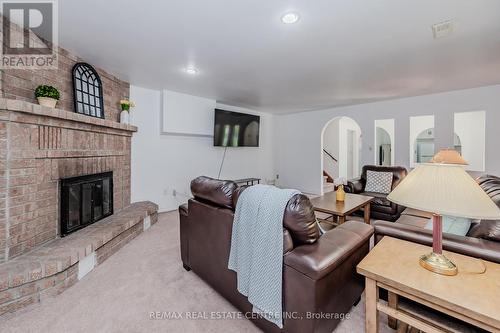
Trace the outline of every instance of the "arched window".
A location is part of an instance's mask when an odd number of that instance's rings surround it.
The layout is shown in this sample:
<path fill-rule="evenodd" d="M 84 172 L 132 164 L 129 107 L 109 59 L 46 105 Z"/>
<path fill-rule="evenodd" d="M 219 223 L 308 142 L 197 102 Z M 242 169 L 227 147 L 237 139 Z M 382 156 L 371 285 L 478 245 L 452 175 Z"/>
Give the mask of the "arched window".
<path fill-rule="evenodd" d="M 74 65 L 72 72 L 73 76 L 74 100 L 74 104 L 75 112 L 93 117 L 104 118 L 104 108 L 102 88 L 102 82 L 97 72 L 91 65 L 84 63 L 78 63 Z"/>

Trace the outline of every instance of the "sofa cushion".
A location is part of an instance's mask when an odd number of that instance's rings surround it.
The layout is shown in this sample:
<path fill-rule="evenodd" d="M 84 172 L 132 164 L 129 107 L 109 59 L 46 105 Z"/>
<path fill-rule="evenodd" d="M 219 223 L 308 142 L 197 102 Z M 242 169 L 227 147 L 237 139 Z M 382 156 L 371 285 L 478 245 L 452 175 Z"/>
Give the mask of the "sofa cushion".
<path fill-rule="evenodd" d="M 377 193 L 388 194 L 391 192 L 393 180 L 393 172 L 383 172 L 368 170 L 367 174 L 365 190 L 367 192 L 373 192 Z"/>
<path fill-rule="evenodd" d="M 295 245 L 311 244 L 317 241 L 320 235 L 320 230 L 316 222 L 316 218 L 313 207 L 308 197 L 302 194 L 296 194 L 289 200 L 284 212 L 283 224 L 285 228 L 289 230 Z"/>
<path fill-rule="evenodd" d="M 467 234 L 468 237 L 472 237 L 479 238 L 500 242 L 500 221 L 483 220 L 472 227 Z"/>
<path fill-rule="evenodd" d="M 358 248 L 365 246 L 368 248 L 367 242 L 373 234 L 374 228 L 369 225 L 355 221 L 348 221 L 337 227 L 327 232 L 316 242 L 312 245 L 296 247 L 294 250 L 286 254 L 283 259 L 285 265 L 303 274 L 313 280 L 319 280 L 329 274 L 355 253 Z M 345 282 L 341 281 L 333 280 L 333 285 Z"/>
<path fill-rule="evenodd" d="M 217 206 L 223 207 L 225 208 L 234 209 L 233 202 L 233 193 L 238 187 L 236 183 L 232 181 L 223 180 L 219 180 L 204 176 L 200 176 L 195 179 L 191 182 L 191 191 L 194 197 L 199 200 L 203 201 L 207 201 Z"/>

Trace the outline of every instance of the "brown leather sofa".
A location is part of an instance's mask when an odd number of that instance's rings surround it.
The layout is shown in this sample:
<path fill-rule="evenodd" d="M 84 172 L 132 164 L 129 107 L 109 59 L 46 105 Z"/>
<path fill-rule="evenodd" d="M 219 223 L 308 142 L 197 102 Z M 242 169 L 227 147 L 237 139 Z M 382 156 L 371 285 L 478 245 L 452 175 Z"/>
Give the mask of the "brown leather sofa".
<path fill-rule="evenodd" d="M 371 218 L 389 221 L 395 221 L 399 218 L 401 213 L 404 211 L 405 207 L 396 204 L 389 201 L 386 194 L 367 192 L 365 191 L 367 171 L 388 172 L 393 172 L 393 180 L 391 190 L 395 188 L 408 173 L 406 168 L 397 166 L 393 167 L 367 165 L 362 167 L 362 173 L 360 178 L 348 181 L 346 188 L 346 192 L 350 193 L 367 195 L 375 198 L 372 202 L 370 212 Z"/>
<path fill-rule="evenodd" d="M 500 221 L 494 221 L 484 220 L 472 225 L 466 236 L 461 236 L 443 233 L 443 248 L 446 250 L 498 263 L 500 263 Z M 432 243 L 432 230 L 423 229 L 431 217 L 432 214 L 412 209 L 406 209 L 395 223 L 383 221 L 375 221 L 373 224 L 375 228 L 375 243 L 385 236 L 389 236 L 430 246 Z M 479 184 L 500 208 L 500 178 L 495 176 L 486 175 L 481 177 L 477 180 Z"/>
<path fill-rule="evenodd" d="M 356 266 L 369 251 L 369 240 L 373 232 L 373 227 L 359 222 L 348 222 L 320 236 L 313 208 L 308 198 L 300 194 L 294 196 L 288 201 L 283 221 L 283 309 L 288 315 L 284 320 L 284 326 L 282 330 L 268 321 L 252 314 L 252 306 L 245 297 L 237 291 L 237 274 L 227 268 L 229 256 L 234 211 L 239 195 L 245 188 L 239 188 L 233 181 L 220 181 L 205 177 L 199 177 L 191 182 L 191 190 L 194 197 L 186 204 L 179 207 L 180 221 L 181 258 L 185 269 L 193 271 L 224 297 L 239 309 L 244 315 L 250 314 L 249 319 L 266 332 L 331 332 L 339 323 L 339 318 L 335 318 L 335 314 L 346 314 L 359 299 L 364 289 L 364 279 L 356 273 Z M 307 314 L 314 314 L 313 318 Z"/>

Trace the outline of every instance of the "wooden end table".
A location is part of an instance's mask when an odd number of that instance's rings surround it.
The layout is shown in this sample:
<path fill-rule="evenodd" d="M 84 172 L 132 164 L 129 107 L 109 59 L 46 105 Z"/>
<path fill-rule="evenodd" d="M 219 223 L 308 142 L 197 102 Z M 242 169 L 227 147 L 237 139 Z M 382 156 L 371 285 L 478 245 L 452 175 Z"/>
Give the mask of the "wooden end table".
<path fill-rule="evenodd" d="M 500 294 L 500 265 L 493 263 L 450 252 L 444 251 L 447 257 L 451 259 L 458 267 L 458 276 L 444 276 L 428 271 L 419 265 L 419 256 L 432 251 L 431 247 L 426 246 L 385 236 L 357 266 L 358 273 L 366 277 L 366 332 L 373 333 L 378 331 L 378 312 L 380 311 L 419 330 L 432 333 L 448 331 L 437 322 L 422 317 L 415 313 L 410 313 L 398 307 L 397 297 L 400 296 L 491 332 L 500 332 L 500 308 L 498 303 Z M 379 287 L 389 291 L 389 300 L 388 304 L 379 301 L 378 292 Z"/>
<path fill-rule="evenodd" d="M 321 222 L 333 225 L 339 225 L 345 222 L 347 216 L 352 213 L 360 209 L 364 209 L 364 222 L 370 225 L 370 209 L 371 201 L 375 198 L 368 196 L 360 195 L 356 194 L 346 193 L 344 202 L 340 202 L 336 200 L 336 192 L 328 192 L 322 196 L 311 199 L 314 210 L 320 212 L 328 214 L 338 219 L 337 223 L 331 221 L 327 219 L 319 219 L 321 224 Z"/>

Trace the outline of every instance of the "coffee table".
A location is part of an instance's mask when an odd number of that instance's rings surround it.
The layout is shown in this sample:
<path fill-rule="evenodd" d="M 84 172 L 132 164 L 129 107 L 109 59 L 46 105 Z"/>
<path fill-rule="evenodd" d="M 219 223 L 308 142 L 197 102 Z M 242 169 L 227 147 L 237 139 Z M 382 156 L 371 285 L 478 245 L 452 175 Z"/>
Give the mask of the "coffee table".
<path fill-rule="evenodd" d="M 421 267 L 418 262 L 419 255 L 431 252 L 431 247 L 385 236 L 357 266 L 357 272 L 366 277 L 366 332 L 373 333 L 378 332 L 378 311 L 382 312 L 415 328 L 429 333 L 444 332 L 449 332 L 443 324 L 417 313 L 412 313 L 398 307 L 397 297 L 401 296 L 405 298 L 491 332 L 500 332 L 500 313 L 498 304 L 500 287 L 500 265 L 495 263 L 480 260 L 451 252 L 444 251 L 447 257 L 457 264 L 458 272 L 457 276 L 444 276 L 429 271 Z M 389 291 L 389 304 L 379 301 L 379 287 Z"/>
<path fill-rule="evenodd" d="M 336 192 L 328 192 L 322 196 L 310 199 L 315 211 L 325 213 L 337 218 L 337 222 L 326 219 L 319 219 L 321 223 L 327 223 L 331 225 L 339 225 L 345 222 L 347 216 L 352 213 L 360 209 L 364 209 L 364 222 L 370 225 L 370 209 L 371 201 L 375 198 L 368 196 L 360 195 L 356 194 L 346 193 L 345 197 L 345 201 L 341 202 L 336 200 Z"/>

